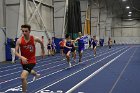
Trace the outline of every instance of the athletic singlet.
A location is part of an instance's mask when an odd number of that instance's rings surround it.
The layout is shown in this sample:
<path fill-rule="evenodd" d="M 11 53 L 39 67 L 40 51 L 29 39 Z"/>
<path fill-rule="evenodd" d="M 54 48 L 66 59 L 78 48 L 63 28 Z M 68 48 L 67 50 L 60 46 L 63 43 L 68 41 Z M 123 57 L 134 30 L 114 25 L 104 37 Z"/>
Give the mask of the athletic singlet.
<path fill-rule="evenodd" d="M 55 49 L 55 43 L 53 41 L 51 45 L 52 49 Z"/>
<path fill-rule="evenodd" d="M 72 50 L 70 48 L 66 48 L 71 46 L 71 41 L 66 41 L 66 46 L 68 47 L 64 47 L 64 53 L 67 54 L 69 50 L 70 51 Z"/>
<path fill-rule="evenodd" d="M 78 47 L 84 47 L 84 41 L 83 37 L 82 37 L 78 39 Z"/>
<path fill-rule="evenodd" d="M 27 58 L 27 62 L 29 62 L 26 64 L 35 63 L 36 65 L 36 59 L 35 55 L 36 49 L 35 48 L 34 37 L 32 36 L 30 36 L 30 40 L 27 42 L 25 42 L 24 37 L 23 35 L 21 38 L 20 48 L 21 52 L 21 56 L 25 56 L 23 57 Z M 23 64 L 22 60 L 21 59 L 21 64 Z"/>
<path fill-rule="evenodd" d="M 70 47 L 71 45 L 71 41 L 66 41 L 66 46 Z"/>
<path fill-rule="evenodd" d="M 97 44 L 97 40 L 92 39 L 92 43 L 95 47 Z"/>
<path fill-rule="evenodd" d="M 47 49 L 51 49 L 51 44 L 49 42 L 47 45 Z"/>

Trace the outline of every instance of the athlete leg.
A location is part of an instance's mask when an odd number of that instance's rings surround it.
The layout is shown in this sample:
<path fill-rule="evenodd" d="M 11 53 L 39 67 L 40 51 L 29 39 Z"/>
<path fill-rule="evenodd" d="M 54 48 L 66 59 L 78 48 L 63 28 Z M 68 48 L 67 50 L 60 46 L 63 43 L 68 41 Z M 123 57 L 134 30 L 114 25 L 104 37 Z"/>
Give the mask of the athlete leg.
<path fill-rule="evenodd" d="M 94 48 L 94 56 L 96 56 L 96 45 Z"/>
<path fill-rule="evenodd" d="M 66 55 L 67 61 L 69 65 L 69 67 L 71 67 L 70 58 L 70 52 L 72 51 L 68 51 Z"/>
<path fill-rule="evenodd" d="M 29 74 L 29 72 L 25 70 L 23 70 L 21 74 L 22 87 L 22 92 L 25 93 L 26 93 L 27 89 L 27 78 Z"/>
<path fill-rule="evenodd" d="M 73 53 L 74 62 L 76 62 L 76 49 Z"/>
<path fill-rule="evenodd" d="M 83 51 L 84 50 L 80 50 L 79 53 L 79 62 L 81 62 Z"/>
<path fill-rule="evenodd" d="M 34 76 L 33 81 L 34 81 L 41 76 L 39 75 L 41 74 L 36 74 L 38 73 L 34 70 L 31 70 L 31 74 Z"/>

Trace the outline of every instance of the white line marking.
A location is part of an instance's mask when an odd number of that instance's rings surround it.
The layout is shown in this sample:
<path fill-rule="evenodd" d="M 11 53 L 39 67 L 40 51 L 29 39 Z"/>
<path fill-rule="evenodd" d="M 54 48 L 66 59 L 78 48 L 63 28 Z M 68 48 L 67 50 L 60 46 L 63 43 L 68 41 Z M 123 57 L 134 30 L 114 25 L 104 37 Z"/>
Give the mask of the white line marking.
<path fill-rule="evenodd" d="M 14 72 L 15 73 L 5 74 L 5 75 L 0 76 L 0 77 L 5 77 L 5 76 L 12 75 L 17 73 L 20 73 L 22 71 Z M 121 48 L 117 48 L 111 51 L 107 52 L 108 53 L 117 50 Z M 52 62 L 46 65 L 48 65 L 59 62 L 59 61 Z M 41 67 L 41 66 L 45 66 L 45 65 L 37 66 L 35 67 L 35 69 Z M 102 52 L 99 53 L 97 53 L 100 54 L 101 53 L 102 54 Z M 82 58 L 86 58 L 87 56 Z M 96 58 L 99 57 L 98 55 Z M 105 52 L 104 54 L 106 54 Z M 91 57 L 92 55 L 90 55 Z M 49 60 L 47 62 L 48 62 Z M 60 62 L 62 62 L 60 61 Z M 86 53 L 87 54 L 87 53 Z M 101 56 L 101 55 L 100 55 Z M 88 56 L 89 57 L 89 56 Z M 12 69 L 13 70 L 13 69 Z"/>
<path fill-rule="evenodd" d="M 0 82 L 0 84 L 6 83 L 20 78 L 21 77 L 16 77 L 18 78 L 12 78 L 14 79 L 7 80 L 3 82 Z M 118 51 L 117 52 L 121 51 L 122 50 L 126 48 L 124 48 Z M 88 59 L 91 60 L 95 58 L 90 58 L 92 59 Z M 106 53 L 102 54 L 103 55 L 108 53 Z M 33 83 L 31 82 L 33 81 L 29 82 L 29 83 Z M 85 62 L 88 61 L 87 59 Z M 57 71 L 56 71 L 57 73 L 59 72 Z M 39 79 L 41 79 L 40 77 Z M 115 53 L 116 53 L 116 52 L 115 51 Z M 97 57 L 96 56 L 96 58 L 97 58 Z M 61 73 L 61 70 L 60 71 Z M 62 69 L 62 71 L 63 71 L 63 70 Z M 54 73 L 55 75 L 55 72 Z M 53 73 L 52 72 L 52 74 L 53 74 Z M 100 56 L 101 56 L 101 55 L 100 55 Z"/>
<path fill-rule="evenodd" d="M 98 61 L 87 66 L 69 75 L 51 84 L 47 86 L 40 90 L 39 90 L 36 92 L 34 93 L 39 93 L 39 92 L 44 90 L 45 89 L 50 87 L 66 79 L 82 71 L 89 67 L 90 67 L 95 64 L 113 55 L 119 52 L 120 51 L 122 50 L 120 50 L 116 52 Z M 127 49 L 126 51 L 130 49 L 131 48 Z M 67 93 L 71 93 L 73 92 L 69 92 Z M 123 51 L 123 53 L 124 53 L 124 52 Z M 120 55 L 119 54 L 119 56 L 120 56 Z M 118 58 L 118 57 L 117 56 L 117 58 Z M 90 60 L 90 59 L 89 58 L 89 60 Z M 111 60 L 111 62 L 112 62 L 112 61 Z M 109 62 L 108 61 L 108 63 L 109 63 Z"/>
<path fill-rule="evenodd" d="M 101 71 L 112 63 L 122 55 L 130 49 L 128 49 L 122 53 L 107 63 L 97 70 L 90 75 L 86 78 L 84 79 L 73 87 L 69 90 L 65 93 L 71 93 L 76 89 L 86 82 L 90 79 L 92 78 Z"/>
<path fill-rule="evenodd" d="M 112 92 L 119 81 L 125 70 L 133 57 L 135 52 L 136 52 L 136 48 L 135 50 L 129 59 L 124 68 L 120 74 L 116 81 L 113 85 L 110 91 L 109 92 L 109 93 L 113 93 Z"/>
<path fill-rule="evenodd" d="M 50 76 L 65 70 L 69 68 L 70 67 L 63 69 L 62 69 L 55 72 L 47 75 L 36 80 L 39 80 Z M 126 47 L 122 49 L 104 58 L 92 64 L 91 65 L 93 65 L 111 56 L 115 54 L 116 53 L 117 53 L 122 50 L 125 49 L 126 49 Z M 18 88 L 22 86 L 20 85 L 16 87 L 13 88 Z M 27 83 L 29 84 L 33 82 L 34 81 L 30 81 L 30 82 Z M 92 59 L 88 59 L 91 60 L 95 58 L 90 58 Z M 8 92 L 8 90 L 4 91 L 7 92 Z M 80 64 L 77 64 L 74 66 L 78 65 Z M 83 63 L 86 62 L 85 60 Z M 106 52 L 105 54 L 107 54 Z M 90 68 L 90 64 L 89 66 Z M 9 81 L 11 81 L 10 79 Z M 20 78 L 20 77 L 19 76 L 19 78 Z M 16 77 L 16 79 L 17 79 L 17 78 Z M 13 80 L 13 79 L 12 78 L 12 80 Z M 6 82 L 7 82 L 7 81 L 6 80 Z"/>
<path fill-rule="evenodd" d="M 0 69 L 9 68 L 7 67 L 12 67 L 13 68 L 15 66 L 22 65 L 20 64 L 13 64 L 15 65 L 10 66 L 12 65 L 8 66 L 2 67 Z M 49 61 L 47 58 L 45 59 L 38 59 L 37 62 L 39 61 L 43 61 L 41 60 L 45 61 L 45 60 Z M 62 55 L 57 55 L 59 56 L 52 57 L 52 59 L 56 59 L 54 58 L 61 59 L 57 57 L 61 56 Z M 104 50 L 105 49 L 101 49 L 100 51 Z M 118 47 L 117 46 L 117 48 L 118 48 Z M 99 51 L 98 50 L 98 52 L 99 52 Z M 50 58 L 49 57 L 49 59 L 50 59 Z"/>
<path fill-rule="evenodd" d="M 50 61 L 52 62 L 52 59 L 48 60 L 44 59 L 46 60 L 41 59 L 36 61 L 43 61 L 41 62 L 37 62 L 37 65 L 39 63 L 43 63 L 45 61 L 49 62 Z M 16 67 L 14 68 L 13 68 L 1 71 L 0 72 L 3 72 L 12 70 L 17 69 L 22 67 Z M 54 63 L 58 62 L 56 61 L 54 62 L 53 63 Z M 61 58 L 57 58 L 57 60 L 59 59 Z M 17 64 L 20 65 L 22 64 Z M 49 63 L 49 64 L 50 64 L 51 63 Z"/>

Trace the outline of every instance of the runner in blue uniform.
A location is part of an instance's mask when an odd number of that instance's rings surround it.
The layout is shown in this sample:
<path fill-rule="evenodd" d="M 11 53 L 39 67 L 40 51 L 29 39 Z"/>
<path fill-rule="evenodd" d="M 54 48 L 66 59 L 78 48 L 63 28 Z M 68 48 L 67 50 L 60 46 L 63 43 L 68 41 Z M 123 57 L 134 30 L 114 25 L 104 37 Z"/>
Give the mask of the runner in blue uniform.
<path fill-rule="evenodd" d="M 51 44 L 51 40 L 49 38 L 48 40 L 47 48 L 48 52 L 48 56 L 52 55 L 51 54 L 52 47 Z"/>
<path fill-rule="evenodd" d="M 54 57 L 56 50 L 55 48 L 56 46 L 53 40 L 52 39 L 52 44 L 51 45 L 52 49 L 51 52 L 52 50 L 52 54 Z"/>
<path fill-rule="evenodd" d="M 81 32 L 77 33 L 79 34 L 79 37 L 74 41 L 76 42 L 77 40 L 78 44 L 78 48 L 79 58 L 79 62 L 81 62 L 83 52 L 84 48 L 84 39 Z"/>
<path fill-rule="evenodd" d="M 93 36 L 92 41 L 91 41 L 93 46 L 94 56 L 96 56 L 96 48 L 98 40 L 97 42 L 96 37 L 97 36 Z"/>
<path fill-rule="evenodd" d="M 69 65 L 70 68 L 71 66 L 70 59 L 70 55 L 72 47 L 71 46 L 71 42 L 70 35 L 66 34 L 64 42 L 64 52 L 66 56 L 67 61 Z"/>
<path fill-rule="evenodd" d="M 74 63 L 75 61 L 76 63 L 76 51 L 75 46 L 76 48 L 75 43 L 74 41 L 71 41 L 71 45 L 72 49 L 71 50 Z"/>

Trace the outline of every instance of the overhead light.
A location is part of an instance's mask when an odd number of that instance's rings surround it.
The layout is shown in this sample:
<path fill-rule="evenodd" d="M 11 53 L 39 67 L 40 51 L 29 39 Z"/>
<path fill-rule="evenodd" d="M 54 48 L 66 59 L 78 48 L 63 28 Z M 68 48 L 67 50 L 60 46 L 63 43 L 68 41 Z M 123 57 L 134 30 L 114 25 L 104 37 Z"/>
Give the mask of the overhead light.
<path fill-rule="evenodd" d="M 131 7 L 127 6 L 125 7 L 128 9 Z"/>
<path fill-rule="evenodd" d="M 124 2 L 127 0 L 122 0 Z"/>
<path fill-rule="evenodd" d="M 133 19 L 122 19 L 125 21 L 131 21 L 135 19 Z"/>
<path fill-rule="evenodd" d="M 132 19 L 127 19 L 130 20 L 134 20 Z"/>
<path fill-rule="evenodd" d="M 127 15 L 130 16 L 132 15 Z"/>
<path fill-rule="evenodd" d="M 132 14 L 132 12 L 129 12 L 129 14 Z"/>

